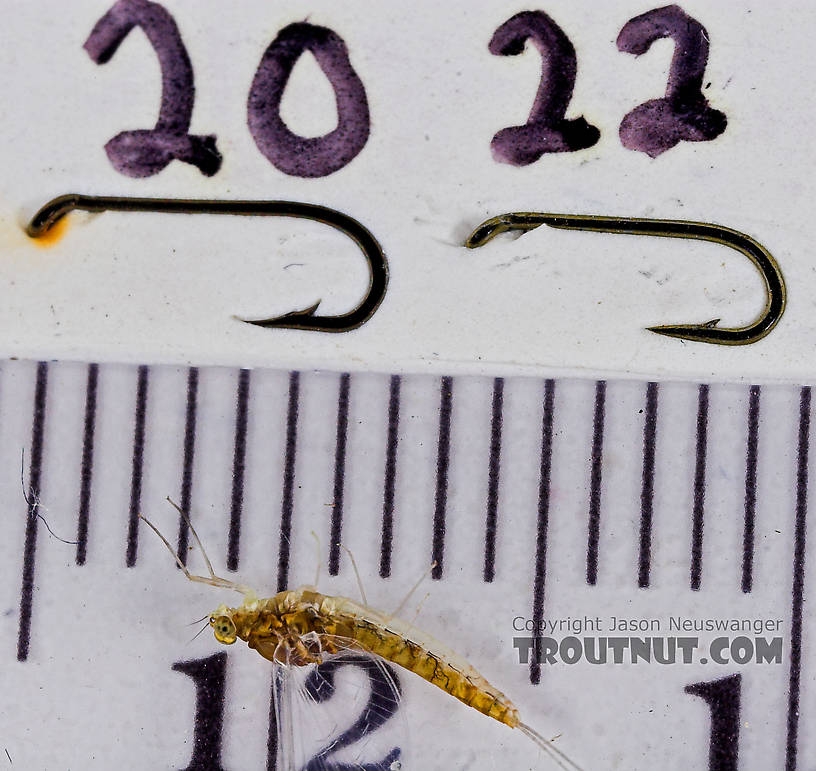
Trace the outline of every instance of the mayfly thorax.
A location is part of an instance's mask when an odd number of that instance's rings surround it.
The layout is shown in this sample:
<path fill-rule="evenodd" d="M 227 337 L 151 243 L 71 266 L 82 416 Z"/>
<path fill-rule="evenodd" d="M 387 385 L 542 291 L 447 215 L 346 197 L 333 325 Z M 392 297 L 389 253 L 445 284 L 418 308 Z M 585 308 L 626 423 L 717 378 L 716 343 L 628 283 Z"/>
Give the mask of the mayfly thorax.
<path fill-rule="evenodd" d="M 323 663 L 327 656 L 349 651 L 377 656 L 416 674 L 477 711 L 512 728 L 517 728 L 540 747 L 560 768 L 580 771 L 579 767 L 549 741 L 520 720 L 518 711 L 509 698 L 495 688 L 466 661 L 425 633 L 395 617 L 344 597 L 324 595 L 309 586 L 283 591 L 269 598 L 260 598 L 251 588 L 216 575 L 199 538 L 186 513 L 174 504 L 187 524 L 201 552 L 210 576 L 192 575 L 162 533 L 146 518 L 139 516 L 163 542 L 189 580 L 239 592 L 245 597 L 240 607 L 219 606 L 208 618 L 217 642 L 230 646 L 240 638 L 265 658 L 276 664 L 299 667 Z"/>

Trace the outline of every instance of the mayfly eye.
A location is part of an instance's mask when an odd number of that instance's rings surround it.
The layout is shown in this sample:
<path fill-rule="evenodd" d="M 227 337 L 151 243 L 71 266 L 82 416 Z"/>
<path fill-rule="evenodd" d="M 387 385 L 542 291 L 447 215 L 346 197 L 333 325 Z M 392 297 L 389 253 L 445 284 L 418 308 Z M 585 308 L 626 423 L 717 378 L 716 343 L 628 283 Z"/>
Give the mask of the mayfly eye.
<path fill-rule="evenodd" d="M 231 618 L 224 616 L 219 616 L 212 619 L 212 624 L 216 639 L 223 644 L 231 644 L 235 642 L 237 637 L 235 625 Z"/>

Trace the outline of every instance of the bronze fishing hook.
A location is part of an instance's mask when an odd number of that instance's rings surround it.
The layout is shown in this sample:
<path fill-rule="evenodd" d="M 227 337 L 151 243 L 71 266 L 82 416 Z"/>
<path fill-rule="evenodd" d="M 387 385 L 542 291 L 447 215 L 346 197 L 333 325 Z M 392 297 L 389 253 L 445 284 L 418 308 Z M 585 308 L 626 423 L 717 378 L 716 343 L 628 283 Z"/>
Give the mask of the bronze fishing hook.
<path fill-rule="evenodd" d="M 381 246 L 371 232 L 357 220 L 334 209 L 306 203 L 286 201 L 199 200 L 89 196 L 78 194 L 68 194 L 53 199 L 43 206 L 33 217 L 26 229 L 27 234 L 33 238 L 42 237 L 67 214 L 76 209 L 95 213 L 108 211 L 253 216 L 279 216 L 309 219 L 332 227 L 352 239 L 364 254 L 369 268 L 369 287 L 363 299 L 356 308 L 344 314 L 333 316 L 317 316 L 316 312 L 320 301 L 310 307 L 267 319 L 238 319 L 246 323 L 269 328 L 280 328 L 329 332 L 346 332 L 357 328 L 369 320 L 376 311 L 385 296 L 388 280 L 388 264 Z"/>
<path fill-rule="evenodd" d="M 649 331 L 675 338 L 722 345 L 745 345 L 757 342 L 770 333 L 782 317 L 786 304 L 786 286 L 780 267 L 769 251 L 753 238 L 739 231 L 715 224 L 676 220 L 518 212 L 505 214 L 489 219 L 477 227 L 464 244 L 471 249 L 480 247 L 501 233 L 514 230 L 529 231 L 544 225 L 560 229 L 631 235 L 694 239 L 722 244 L 737 251 L 749 259 L 758 270 L 763 280 L 766 292 L 766 304 L 761 314 L 748 326 L 733 328 L 718 327 L 719 318 L 700 324 L 679 324 L 648 327 Z"/>

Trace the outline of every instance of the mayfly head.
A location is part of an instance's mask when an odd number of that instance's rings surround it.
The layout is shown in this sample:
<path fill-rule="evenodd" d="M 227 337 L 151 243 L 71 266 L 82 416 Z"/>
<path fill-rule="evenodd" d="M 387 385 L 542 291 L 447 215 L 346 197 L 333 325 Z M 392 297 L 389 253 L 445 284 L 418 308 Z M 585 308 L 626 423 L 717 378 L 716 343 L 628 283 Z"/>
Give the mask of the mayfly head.
<path fill-rule="evenodd" d="M 230 615 L 220 608 L 219 610 L 212 614 L 209 619 L 210 626 L 213 628 L 215 638 L 218 642 L 226 645 L 230 645 L 236 642 L 237 636 L 236 626 Z"/>
<path fill-rule="evenodd" d="M 221 644 L 230 645 L 236 642 L 237 638 L 247 640 L 250 636 L 254 627 L 259 621 L 259 602 L 254 596 L 246 598 L 244 604 L 236 608 L 221 605 L 209 615 L 209 623 L 213 630 L 216 640 Z M 278 620 L 274 618 L 267 618 L 266 623 L 272 632 Z"/>

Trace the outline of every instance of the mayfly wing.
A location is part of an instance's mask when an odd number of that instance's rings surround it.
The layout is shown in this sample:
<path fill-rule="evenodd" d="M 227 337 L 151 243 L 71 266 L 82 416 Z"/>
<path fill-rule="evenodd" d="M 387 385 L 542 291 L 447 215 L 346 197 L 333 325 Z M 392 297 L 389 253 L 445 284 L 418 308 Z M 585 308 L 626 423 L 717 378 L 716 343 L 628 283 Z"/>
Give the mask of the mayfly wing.
<path fill-rule="evenodd" d="M 402 767 L 401 759 L 406 748 L 404 737 L 399 735 L 400 720 L 395 720 L 401 704 L 401 691 L 394 668 L 375 656 L 360 654 L 340 654 L 332 657 L 311 672 L 302 687 L 301 695 L 317 707 L 327 706 L 338 697 L 344 704 L 354 704 L 353 709 L 341 713 L 347 718 L 356 716 L 354 722 L 338 735 L 324 736 L 322 745 L 310 759 L 303 771 L 343 771 L 360 768 L 366 771 L 390 771 Z M 337 705 L 331 722 L 336 725 Z"/>
<path fill-rule="evenodd" d="M 402 688 L 395 668 L 380 658 L 355 648 L 352 640 L 324 635 L 321 640 L 339 652 L 325 655 L 322 664 L 302 667 L 276 662 L 274 695 L 278 737 L 278 770 L 287 771 L 397 771 L 407 767 L 404 761 L 407 751 L 407 731 L 402 706 Z"/>

